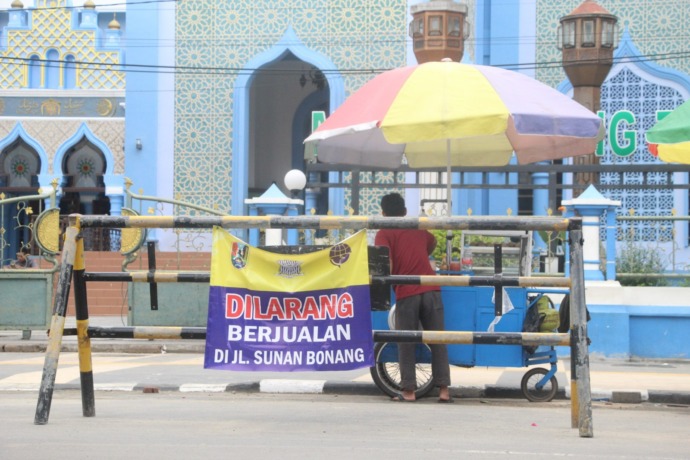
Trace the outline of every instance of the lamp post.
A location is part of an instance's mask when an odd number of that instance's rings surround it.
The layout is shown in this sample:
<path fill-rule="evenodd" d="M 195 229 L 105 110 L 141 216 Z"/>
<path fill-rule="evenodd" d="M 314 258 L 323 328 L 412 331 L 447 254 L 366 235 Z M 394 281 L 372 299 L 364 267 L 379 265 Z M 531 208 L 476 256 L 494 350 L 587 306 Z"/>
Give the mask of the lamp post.
<path fill-rule="evenodd" d="M 412 19 L 409 32 L 413 42 L 413 49 L 417 60 L 419 64 L 432 61 L 440 61 L 446 57 L 458 63 L 462 58 L 464 51 L 464 42 L 469 34 L 469 25 L 466 20 L 468 8 L 465 4 L 461 4 L 451 0 L 432 0 L 411 6 Z"/>
<path fill-rule="evenodd" d="M 599 111 L 601 86 L 605 80 L 613 64 L 613 52 L 618 43 L 616 30 L 617 18 L 593 0 L 586 0 L 574 10 L 560 19 L 558 47 L 562 50 L 562 64 L 565 72 L 573 86 L 575 100 L 595 113 Z M 580 192 L 598 179 L 596 173 L 579 172 L 575 174 L 575 184 L 580 185 Z M 594 155 L 586 155 L 573 158 L 573 164 L 594 165 L 599 164 L 599 158 Z"/>
<path fill-rule="evenodd" d="M 299 195 L 306 185 L 306 176 L 303 171 L 298 169 L 294 169 L 287 172 L 284 178 L 284 183 L 287 189 L 290 191 L 292 199 L 299 199 Z"/>
<path fill-rule="evenodd" d="M 305 202 L 300 196 L 305 188 L 307 181 L 305 173 L 298 169 L 292 169 L 284 176 L 284 183 L 290 193 L 290 200 L 287 206 L 286 214 L 289 216 L 296 216 L 300 214 L 299 209 Z M 298 244 L 299 236 L 297 229 L 288 229 L 286 232 L 288 245 L 294 245 Z"/>

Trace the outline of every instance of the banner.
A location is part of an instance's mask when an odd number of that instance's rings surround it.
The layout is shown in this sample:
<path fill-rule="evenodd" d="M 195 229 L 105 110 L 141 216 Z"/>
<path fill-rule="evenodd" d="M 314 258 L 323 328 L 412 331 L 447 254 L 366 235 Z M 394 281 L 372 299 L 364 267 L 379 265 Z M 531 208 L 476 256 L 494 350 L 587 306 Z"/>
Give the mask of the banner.
<path fill-rule="evenodd" d="M 306 254 L 279 254 L 252 247 L 219 227 L 213 229 L 213 242 L 207 332 L 204 367 L 240 371 L 332 371 L 356 369 L 373 366 L 373 350 L 367 246 L 366 234 L 362 231 L 330 248 Z"/>

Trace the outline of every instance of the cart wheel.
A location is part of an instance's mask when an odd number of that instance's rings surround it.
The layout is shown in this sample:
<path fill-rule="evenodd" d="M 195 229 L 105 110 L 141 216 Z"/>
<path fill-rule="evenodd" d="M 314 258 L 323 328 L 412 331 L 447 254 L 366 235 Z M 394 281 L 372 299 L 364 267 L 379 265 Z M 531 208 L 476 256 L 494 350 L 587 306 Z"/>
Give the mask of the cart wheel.
<path fill-rule="evenodd" d="M 397 359 L 397 345 L 394 343 L 376 343 L 374 349 L 375 365 L 370 368 L 371 375 L 375 383 L 383 392 L 392 397 L 399 395 L 402 391 L 399 366 Z M 418 362 L 416 365 L 417 388 L 415 392 L 416 398 L 421 398 L 428 394 L 433 387 L 433 381 L 431 368 L 431 364 Z M 430 350 L 427 344 L 421 344 L 417 347 L 426 347 L 426 353 L 430 354 Z"/>
<path fill-rule="evenodd" d="M 541 368 L 534 368 L 526 372 L 521 381 L 521 390 L 526 399 L 532 402 L 547 402 L 552 400 L 555 396 L 558 390 L 558 386 L 557 379 L 553 376 L 539 388 L 536 386 L 542 381 L 544 376 L 548 374 L 548 370 Z"/>

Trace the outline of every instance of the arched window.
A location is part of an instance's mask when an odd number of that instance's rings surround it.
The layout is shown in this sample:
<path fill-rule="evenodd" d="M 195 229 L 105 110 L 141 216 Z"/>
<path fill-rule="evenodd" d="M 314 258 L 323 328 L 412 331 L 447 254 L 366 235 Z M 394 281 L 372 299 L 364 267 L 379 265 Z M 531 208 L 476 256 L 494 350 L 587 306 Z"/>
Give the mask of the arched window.
<path fill-rule="evenodd" d="M 28 88 L 41 88 L 41 76 L 42 66 L 38 55 L 32 55 L 30 58 L 28 72 Z"/>
<path fill-rule="evenodd" d="M 68 152 L 63 161 L 63 172 L 68 178 L 69 186 L 79 188 L 94 188 L 103 186 L 103 176 L 106 166 L 104 156 L 101 151 L 85 138 L 83 138 Z"/>
<path fill-rule="evenodd" d="M 41 160 L 36 150 L 19 137 L 0 151 L 0 196 L 7 198 L 16 198 L 29 195 L 36 195 L 38 188 L 38 175 L 41 169 Z M 22 248 L 27 248 L 36 246 L 33 242 L 32 217 L 38 215 L 42 211 L 43 201 L 22 199 L 15 204 L 3 206 L 0 215 L 0 243 L 0 263 L 4 265 Z"/>
<path fill-rule="evenodd" d="M 35 150 L 26 143 L 23 139 L 19 138 L 0 152 L 0 187 L 7 187 L 15 189 L 38 187 L 37 174 L 39 173 L 41 164 L 40 159 Z"/>
<path fill-rule="evenodd" d="M 46 61 L 45 66 L 46 70 L 45 75 L 45 88 L 51 89 L 55 89 L 59 88 L 60 82 L 61 64 L 59 61 L 59 55 L 58 51 L 53 49 L 48 51 L 46 55 Z"/>
<path fill-rule="evenodd" d="M 64 89 L 72 89 L 76 88 L 76 72 L 75 57 L 72 55 L 67 55 L 65 58 L 65 62 L 63 75 Z"/>
<path fill-rule="evenodd" d="M 67 151 L 62 163 L 63 179 L 62 187 L 63 193 L 60 202 L 60 214 L 80 213 L 90 215 L 106 215 L 110 213 L 110 201 L 106 194 L 103 176 L 106 170 L 106 159 L 102 151 L 85 137 L 79 141 Z M 108 229 L 90 228 L 92 229 L 83 229 L 85 233 L 84 241 L 86 250 L 108 251 L 115 247 L 119 247 L 119 232 L 112 232 Z"/>

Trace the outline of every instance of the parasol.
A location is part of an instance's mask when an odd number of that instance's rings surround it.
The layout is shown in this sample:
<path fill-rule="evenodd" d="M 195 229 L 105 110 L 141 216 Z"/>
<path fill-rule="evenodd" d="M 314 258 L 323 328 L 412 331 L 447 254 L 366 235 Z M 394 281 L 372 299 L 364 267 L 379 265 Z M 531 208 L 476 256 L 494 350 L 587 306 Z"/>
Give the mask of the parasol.
<path fill-rule="evenodd" d="M 601 119 L 580 104 L 554 89 L 518 72 L 487 66 L 464 64 L 445 60 L 390 70 L 379 74 L 355 92 L 304 141 L 317 149 L 306 148 L 308 157 L 316 150 L 319 162 L 327 163 L 396 168 L 403 164 L 403 156 L 412 168 L 446 166 L 449 179 L 452 166 L 502 166 L 508 164 L 514 152 L 519 164 L 524 164 L 593 153 L 604 133 Z M 447 179 L 447 197 L 450 211 L 450 183 Z"/>
<path fill-rule="evenodd" d="M 646 136 L 650 152 L 664 161 L 671 162 L 690 164 L 690 99 L 679 106 L 647 131 Z"/>

